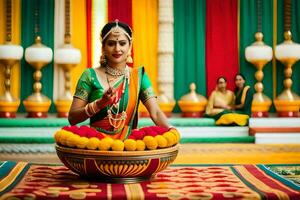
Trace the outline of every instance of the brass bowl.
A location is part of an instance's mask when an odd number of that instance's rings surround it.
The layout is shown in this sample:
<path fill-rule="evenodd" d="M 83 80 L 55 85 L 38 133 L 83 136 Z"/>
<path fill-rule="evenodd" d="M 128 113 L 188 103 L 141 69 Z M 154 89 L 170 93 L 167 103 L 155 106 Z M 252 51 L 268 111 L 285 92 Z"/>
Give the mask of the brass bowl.
<path fill-rule="evenodd" d="M 65 147 L 56 144 L 56 151 L 58 156 L 65 166 L 82 177 L 95 179 L 98 181 L 113 183 L 131 183 L 145 181 L 150 179 L 155 176 L 155 174 L 165 169 L 168 165 L 174 161 L 177 156 L 179 145 L 168 148 L 142 151 L 103 151 L 80 149 Z"/>

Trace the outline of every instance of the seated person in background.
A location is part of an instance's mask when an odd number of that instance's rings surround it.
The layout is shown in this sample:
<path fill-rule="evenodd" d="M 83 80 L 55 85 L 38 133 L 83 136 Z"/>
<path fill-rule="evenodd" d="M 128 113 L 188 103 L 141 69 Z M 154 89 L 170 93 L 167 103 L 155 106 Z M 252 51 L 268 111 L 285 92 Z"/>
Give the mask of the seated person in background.
<path fill-rule="evenodd" d="M 209 98 L 208 103 L 206 109 L 206 115 L 212 117 L 216 120 L 218 120 L 223 114 L 227 113 L 231 113 L 231 106 L 233 106 L 234 102 L 234 93 L 226 88 L 227 86 L 227 81 L 225 77 L 222 76 L 217 79 L 217 84 L 216 88 L 211 94 Z"/>
<path fill-rule="evenodd" d="M 215 119 L 217 125 L 238 125 L 243 126 L 247 124 L 249 116 L 245 115 L 239 114 L 233 112 L 232 109 L 235 97 L 234 96 L 233 92 L 229 90 L 228 91 L 226 87 L 227 85 L 227 81 L 225 77 L 219 77 L 217 80 L 217 84 L 216 88 L 212 93 L 209 98 L 208 103 L 206 109 L 206 115 Z"/>
<path fill-rule="evenodd" d="M 253 97 L 253 93 L 251 90 L 250 86 L 246 86 L 245 83 L 246 81 L 244 75 L 240 74 L 237 74 L 235 77 L 235 87 L 236 85 L 235 92 L 235 102 L 233 107 L 232 107 L 235 111 L 237 113 L 246 114 L 250 116 L 251 116 L 251 108 Z"/>

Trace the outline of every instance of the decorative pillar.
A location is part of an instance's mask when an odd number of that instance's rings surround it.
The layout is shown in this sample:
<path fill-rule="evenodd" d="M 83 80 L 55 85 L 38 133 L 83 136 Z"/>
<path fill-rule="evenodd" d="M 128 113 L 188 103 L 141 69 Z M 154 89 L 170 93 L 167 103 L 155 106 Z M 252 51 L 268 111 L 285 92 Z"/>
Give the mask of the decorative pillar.
<path fill-rule="evenodd" d="M 80 50 L 73 47 L 71 43 L 71 36 L 70 31 L 71 33 L 70 20 L 70 0 L 65 0 L 65 27 L 64 44 L 60 47 L 55 50 L 54 57 L 54 61 L 59 67 L 63 69 L 64 75 L 64 90 L 63 94 L 61 94 L 55 102 L 58 117 L 68 117 L 68 113 L 73 99 L 70 88 L 71 87 L 70 82 L 71 78 L 70 73 L 71 69 L 75 67 L 78 63 L 80 63 L 81 58 L 81 54 Z"/>
<path fill-rule="evenodd" d="M 171 116 L 171 113 L 175 105 L 174 96 L 174 53 L 174 33 L 173 24 L 174 20 L 173 13 L 173 0 L 159 0 L 159 26 L 158 31 L 159 29 L 158 42 L 158 88 L 159 92 L 158 101 L 159 105 L 162 110 L 167 116 Z"/>
<path fill-rule="evenodd" d="M 23 49 L 20 45 L 16 45 L 12 44 L 12 16 L 11 18 L 12 10 L 11 12 L 12 5 L 12 1 L 10 0 L 6 0 L 5 4 L 6 6 L 6 40 L 5 44 L 1 45 L 0 46 L 0 66 L 3 65 L 4 67 L 4 74 L 5 80 L 3 80 L 5 88 L 4 94 L 0 96 L 0 118 L 14 118 L 16 117 L 16 113 L 20 104 L 20 100 L 17 98 L 13 97 L 10 91 L 11 85 L 11 74 L 12 68 L 14 65 L 16 63 L 22 58 L 23 54 Z"/>
<path fill-rule="evenodd" d="M 274 101 L 275 106 L 279 117 L 298 117 L 299 115 L 300 102 L 300 98 L 297 94 L 292 91 L 292 67 L 300 58 L 300 44 L 296 43 L 292 41 L 291 26 L 292 19 L 291 18 L 292 3 L 291 0 L 284 0 L 284 42 L 280 44 L 275 47 L 275 55 L 276 59 L 283 63 L 285 67 L 284 72 L 285 79 L 283 80 L 284 89 L 276 98 Z"/>

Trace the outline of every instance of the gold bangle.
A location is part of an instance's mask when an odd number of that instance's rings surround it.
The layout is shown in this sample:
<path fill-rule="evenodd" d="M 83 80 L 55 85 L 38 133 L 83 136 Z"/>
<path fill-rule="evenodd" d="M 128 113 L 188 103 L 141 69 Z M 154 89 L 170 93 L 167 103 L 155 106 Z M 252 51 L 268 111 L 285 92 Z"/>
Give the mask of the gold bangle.
<path fill-rule="evenodd" d="M 90 103 L 86 104 L 85 109 L 84 107 L 85 112 L 88 117 L 90 117 L 94 114 L 90 114 L 89 110 L 88 112 L 89 108 L 89 104 Z"/>

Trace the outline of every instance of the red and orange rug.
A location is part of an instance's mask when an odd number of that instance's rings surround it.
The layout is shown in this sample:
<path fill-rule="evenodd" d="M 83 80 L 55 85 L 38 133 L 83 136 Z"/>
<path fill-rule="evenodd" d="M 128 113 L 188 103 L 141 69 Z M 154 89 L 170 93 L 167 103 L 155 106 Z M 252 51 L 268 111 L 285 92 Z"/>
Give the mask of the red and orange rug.
<path fill-rule="evenodd" d="M 300 199 L 300 187 L 299 183 L 300 169 L 300 165 L 239 165 L 174 165 L 170 167 L 158 174 L 150 181 L 132 184 L 110 184 L 84 180 L 61 165 L 47 165 L 8 161 L 2 163 L 0 167 L 0 199 L 106 199 L 207 199 L 218 200 L 227 199 L 227 200 L 240 199 Z"/>

